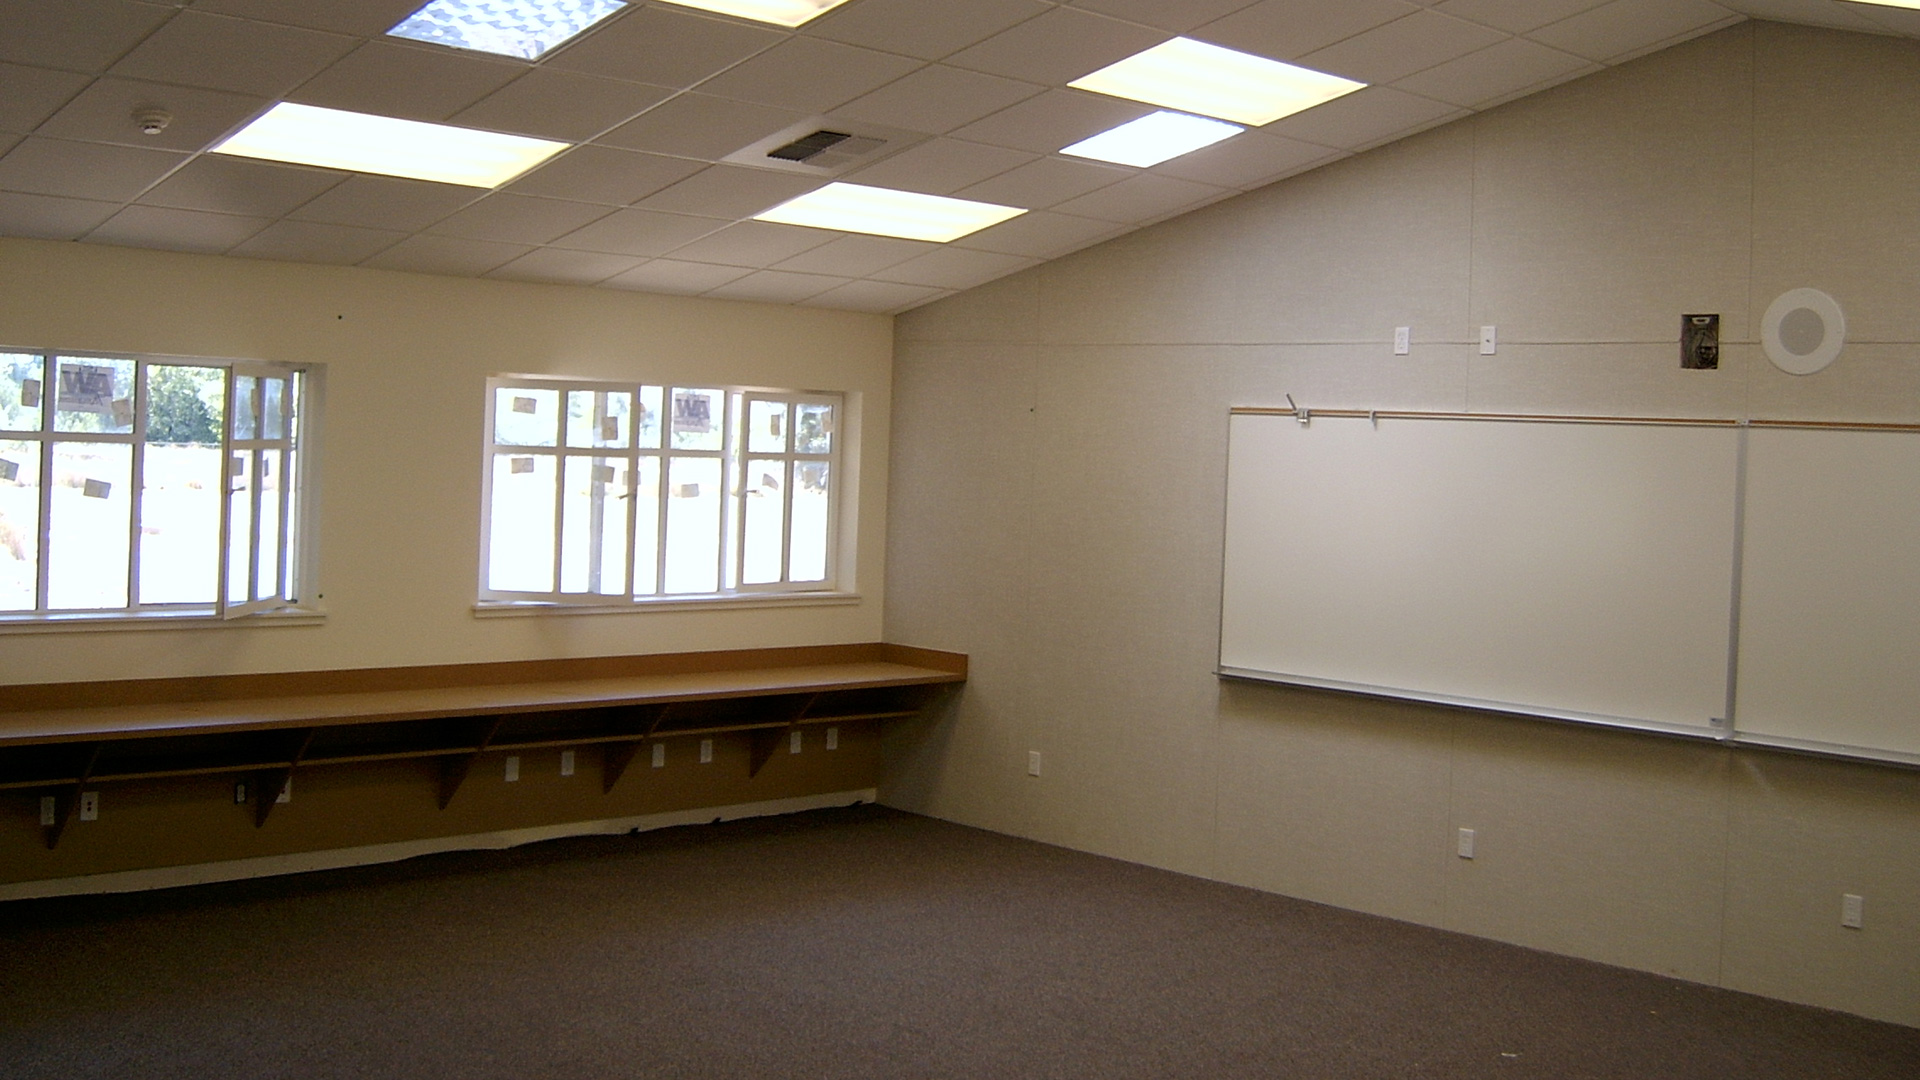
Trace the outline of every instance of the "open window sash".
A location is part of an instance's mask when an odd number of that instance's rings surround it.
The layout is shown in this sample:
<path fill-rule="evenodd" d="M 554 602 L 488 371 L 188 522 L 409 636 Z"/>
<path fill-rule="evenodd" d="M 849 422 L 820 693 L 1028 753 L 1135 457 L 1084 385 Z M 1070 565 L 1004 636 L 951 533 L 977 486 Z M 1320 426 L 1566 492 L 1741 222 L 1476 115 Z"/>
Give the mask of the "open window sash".
<path fill-rule="evenodd" d="M 223 427 L 223 490 L 221 533 L 224 539 L 216 606 L 219 616 L 232 619 L 288 607 L 293 601 L 289 549 L 295 471 L 296 383 L 292 370 L 274 365 L 236 363 L 226 373 L 226 414 Z"/>

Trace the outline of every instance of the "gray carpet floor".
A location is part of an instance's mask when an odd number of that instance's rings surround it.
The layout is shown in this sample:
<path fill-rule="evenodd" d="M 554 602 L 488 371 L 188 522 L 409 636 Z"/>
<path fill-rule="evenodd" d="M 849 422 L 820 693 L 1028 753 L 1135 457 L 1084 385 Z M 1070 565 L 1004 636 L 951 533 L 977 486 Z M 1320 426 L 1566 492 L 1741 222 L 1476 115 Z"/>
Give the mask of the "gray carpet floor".
<path fill-rule="evenodd" d="M 1920 1031 L 1393 922 L 869 807 L 624 836 L 565 840 L 500 852 L 439 855 L 394 865 L 132 895 L 0 904 L 0 1075 L 9 1078 L 734 1078 L 1443 1078 L 1920 1078 Z"/>

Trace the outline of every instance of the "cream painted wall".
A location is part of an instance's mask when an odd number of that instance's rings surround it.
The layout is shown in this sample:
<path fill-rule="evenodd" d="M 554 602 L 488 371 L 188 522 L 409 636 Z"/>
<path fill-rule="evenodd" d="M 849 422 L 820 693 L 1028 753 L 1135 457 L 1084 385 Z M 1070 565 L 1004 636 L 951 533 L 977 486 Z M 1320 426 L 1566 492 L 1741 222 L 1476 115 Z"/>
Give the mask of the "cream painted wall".
<path fill-rule="evenodd" d="M 881 628 L 892 325 L 882 316 L 799 308 L 9 239 L 0 241 L 0 346 L 155 353 L 325 364 L 319 571 L 327 617 L 322 625 L 0 634 L 0 683 L 406 665 L 877 641 Z M 851 584 L 863 597 L 850 605 L 500 618 L 475 617 L 484 379 L 506 372 L 847 391 L 858 437 L 845 463 L 858 524 Z"/>
<path fill-rule="evenodd" d="M 1920 1026 L 1920 773 L 1215 679 L 1227 408 L 1295 400 L 1310 406 L 1920 421 L 1920 224 L 1910 193 L 1920 170 L 1920 43 L 1751 22 L 1159 225 L 910 313 L 898 322 L 887 638 L 972 654 L 971 682 L 949 716 L 893 734 L 885 801 L 945 818 L 1310 899 L 1700 981 Z M 1777 373 L 1759 352 L 1757 320 L 1775 294 L 1801 284 L 1827 289 L 1848 311 L 1853 342 L 1829 371 L 1801 379 Z M 1680 314 L 1720 311 L 1727 354 L 1717 373 L 1678 368 Z M 1867 897 L 1863 931 L 1839 926 L 1842 893 Z M 1477 356 L 1479 325 L 1500 327 L 1499 355 Z M 1478 830 L 1477 858 L 1454 856 L 1457 827 Z M 1397 325 L 1413 326 L 1413 356 L 1390 356 Z M 1027 750 L 1044 753 L 1043 777 L 1026 776 Z"/>

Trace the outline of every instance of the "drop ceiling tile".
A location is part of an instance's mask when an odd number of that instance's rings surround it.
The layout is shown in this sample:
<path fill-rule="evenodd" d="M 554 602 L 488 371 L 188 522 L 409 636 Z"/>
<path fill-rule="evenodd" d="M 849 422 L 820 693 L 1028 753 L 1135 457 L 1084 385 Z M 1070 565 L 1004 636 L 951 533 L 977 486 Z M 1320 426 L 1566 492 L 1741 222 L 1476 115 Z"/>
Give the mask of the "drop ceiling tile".
<path fill-rule="evenodd" d="M 636 209 L 621 210 L 556 240 L 552 246 L 605 253 L 639 256 L 660 255 L 726 226 L 726 222 L 716 219 Z"/>
<path fill-rule="evenodd" d="M 671 93 L 668 89 L 625 81 L 535 67 L 511 83 L 450 118 L 457 125 L 578 143 L 616 126 L 665 100 Z"/>
<path fill-rule="evenodd" d="M 350 37 L 187 10 L 183 10 L 112 67 L 115 75 L 277 98 L 307 80 L 349 51 L 356 41 Z"/>
<path fill-rule="evenodd" d="M 873 92 L 849 102 L 834 111 L 831 119 L 846 118 L 931 134 L 942 134 L 1043 92 L 1043 86 L 940 65 L 929 65 Z"/>
<path fill-rule="evenodd" d="M 85 241 L 95 243 L 216 254 L 224 253 L 259 232 L 270 223 L 268 219 L 145 206 L 131 206 L 120 211 L 86 236 Z"/>
<path fill-rule="evenodd" d="M 1229 189 L 1162 175 L 1138 175 L 1057 205 L 1054 209 L 1060 213 L 1121 223 L 1137 223 L 1157 219 L 1179 210 L 1217 199 L 1233 192 Z"/>
<path fill-rule="evenodd" d="M 777 269 L 851 277 L 861 277 L 937 249 L 940 245 L 919 241 L 864 235 L 845 235 L 773 265 Z"/>
<path fill-rule="evenodd" d="M 1837 3 L 1832 0 L 1721 0 L 1721 5 L 1754 18 L 1865 32 L 1883 32 L 1885 28 L 1873 20 L 1875 7 L 1863 4 Z M 1879 11 L 1893 11 L 1886 8 L 1878 8 Z"/>
<path fill-rule="evenodd" d="M 1336 0 L 1332 2 L 1303 3 L 1298 0 L 1264 0 L 1250 7 L 1195 29 L 1190 36 L 1224 46 L 1276 59 L 1289 61 L 1419 11 L 1418 6 L 1405 0 Z"/>
<path fill-rule="evenodd" d="M 519 194 L 540 195 L 613 205 L 627 205 L 702 170 L 705 166 L 698 161 L 588 144 L 578 146 L 544 164 L 507 186 L 507 190 Z"/>
<path fill-rule="evenodd" d="M 958 197 L 1003 205 L 1034 209 L 1048 208 L 1075 197 L 1118 182 L 1137 174 L 1136 170 L 1075 160 L 1053 157 L 1043 158 L 957 192 Z"/>
<path fill-rule="evenodd" d="M 490 271 L 487 277 L 560 284 L 592 285 L 618 274 L 631 270 L 643 262 L 641 258 L 553 248 L 539 248 Z"/>
<path fill-rule="evenodd" d="M 804 113 L 704 95 L 688 93 L 669 100 L 595 140 L 604 145 L 698 159 L 715 161 L 803 119 Z"/>
<path fill-rule="evenodd" d="M 1152 172 L 1224 187 L 1248 190 L 1346 155 L 1347 152 L 1258 130 L 1251 130 L 1214 145 L 1154 167 Z"/>
<path fill-rule="evenodd" d="M 369 37 L 384 34 L 424 4 L 425 0 L 280 0 L 193 0 L 190 6 L 200 11 L 244 17 L 264 21 L 355 36 Z"/>
<path fill-rule="evenodd" d="M 1536 31 L 1529 36 L 1536 41 L 1596 61 L 1620 61 L 1656 46 L 1738 21 L 1742 18 L 1707 0 L 1616 0 Z"/>
<path fill-rule="evenodd" d="M 517 62 L 484 58 L 481 54 L 378 41 L 364 43 L 289 94 L 287 98 L 303 104 L 438 123 L 509 83 L 527 69 Z"/>
<path fill-rule="evenodd" d="M 678 88 L 687 88 L 787 38 L 780 30 L 665 8 L 635 5 L 543 59 L 541 66 Z"/>
<path fill-rule="evenodd" d="M 10 0 L 0 6 L 0 60 L 93 73 L 104 70 L 174 14 L 169 8 L 120 0 Z"/>
<path fill-rule="evenodd" d="M 411 236 L 360 265 L 378 268 L 460 276 L 478 276 L 533 249 L 529 245 L 508 244 L 441 236 Z"/>
<path fill-rule="evenodd" d="M 825 291 L 850 283 L 845 278 L 771 270 L 758 270 L 703 294 L 713 298 L 789 304 L 797 303 L 819 295 Z"/>
<path fill-rule="evenodd" d="M 804 29 L 809 35 L 930 60 L 944 57 L 1048 11 L 1052 5 L 1035 0 L 970 0 L 964 3 L 928 3 L 924 0 L 864 0 L 836 9 Z"/>
<path fill-rule="evenodd" d="M 1447 0 L 1434 6 L 1435 11 L 1481 23 L 1510 33 L 1524 34 L 1543 26 L 1600 6 L 1609 0 Z"/>
<path fill-rule="evenodd" d="M 11 63 L 0 63 L 0 132 L 29 133 L 87 86 L 90 78 L 85 75 Z"/>
<path fill-rule="evenodd" d="M 949 290 L 939 288 L 874 281 L 852 281 L 801 302 L 803 306 L 874 313 L 894 313 L 948 294 Z"/>
<path fill-rule="evenodd" d="M 53 196 L 0 191 L 0 235 L 55 240 L 75 240 L 91 231 L 120 209 L 119 204 Z"/>
<path fill-rule="evenodd" d="M 898 79 L 921 65 L 920 61 L 859 47 L 807 37 L 793 37 L 700 85 L 703 93 L 812 113 L 825 112 Z"/>
<path fill-rule="evenodd" d="M 956 138 L 1047 155 L 1081 140 L 1155 111 L 1153 106 L 1078 91 L 1058 89 L 1027 100 L 950 133 Z"/>
<path fill-rule="evenodd" d="M 280 165 L 221 155 L 203 155 L 193 159 L 142 196 L 139 201 L 146 205 L 275 218 L 283 216 L 346 179 L 343 173 L 294 166 Z"/>
<path fill-rule="evenodd" d="M 1251 0 L 1072 0 L 1072 6 L 1176 33 L 1182 33 L 1247 7 Z"/>
<path fill-rule="evenodd" d="M 759 221 L 744 221 L 729 226 L 669 252 L 674 259 L 756 268 L 766 268 L 846 235 L 833 231 Z"/>
<path fill-rule="evenodd" d="M 1600 68 L 1597 64 L 1522 38 L 1512 38 L 1483 50 L 1432 68 L 1396 83 L 1397 88 L 1465 107 L 1484 106 L 1540 84 Z"/>
<path fill-rule="evenodd" d="M 1371 84 L 1384 84 L 1487 47 L 1505 39 L 1504 33 L 1480 25 L 1424 10 L 1303 56 L 1298 62 L 1303 66 Z"/>
<path fill-rule="evenodd" d="M 67 141 L 35 136 L 24 140 L 0 160 L 0 190 L 122 202 L 130 201 L 185 161 L 187 155 L 165 151 Z"/>
<path fill-rule="evenodd" d="M 718 164 L 642 200 L 638 205 L 655 210 L 737 220 L 751 216 L 824 185 L 820 179 L 779 172 Z"/>
<path fill-rule="evenodd" d="M 0 132 L 0 157 L 4 157 L 14 147 L 24 140 L 25 136 L 11 133 Z"/>
<path fill-rule="evenodd" d="M 97 79 L 42 126 L 39 133 L 70 139 L 192 152 L 207 148 L 269 107 L 271 99 L 105 76 Z M 147 108 L 162 108 L 173 117 L 161 133 L 150 136 L 143 133 L 133 119 L 135 111 Z"/>
<path fill-rule="evenodd" d="M 431 233 L 438 235 L 515 244 L 543 245 L 608 214 L 607 208 L 599 205 L 504 193 L 492 193 L 432 226 Z"/>
<path fill-rule="evenodd" d="M 1341 149 L 1354 150 L 1374 145 L 1384 139 L 1428 125 L 1463 112 L 1452 106 L 1385 87 L 1371 87 L 1266 126 L 1262 131 Z"/>
<path fill-rule="evenodd" d="M 1050 211 L 1035 211 L 954 241 L 954 246 L 1035 258 L 1050 258 L 1129 231 L 1129 227 L 1109 221 L 1086 219 Z"/>
<path fill-rule="evenodd" d="M 656 259 L 609 279 L 601 285 L 647 292 L 686 295 L 700 294 L 753 272 L 745 269 L 662 259 Z"/>
<path fill-rule="evenodd" d="M 482 197 L 483 193 L 475 188 L 390 177 L 354 175 L 290 214 L 295 219 L 332 224 L 413 232 L 424 228 Z"/>
<path fill-rule="evenodd" d="M 284 220 L 276 222 L 232 250 L 232 255 L 287 261 L 341 265 L 357 264 L 405 239 L 407 234 L 401 232 Z"/>
<path fill-rule="evenodd" d="M 845 176 L 846 180 L 876 186 L 944 195 L 1038 159 L 1038 154 L 952 139 L 933 139 Z"/>
<path fill-rule="evenodd" d="M 965 289 L 1036 264 L 1040 260 L 986 251 L 947 247 L 874 274 L 873 279 L 945 288 Z"/>
<path fill-rule="evenodd" d="M 1072 8 L 1056 8 L 949 57 L 950 65 L 1022 80 L 1062 85 L 1169 39 L 1169 34 Z"/>
<path fill-rule="evenodd" d="M 1908 37 L 1920 37 L 1920 11 L 1906 10 L 1877 6 L 1863 6 L 1853 12 L 1863 18 L 1869 19 L 1883 28 Z"/>

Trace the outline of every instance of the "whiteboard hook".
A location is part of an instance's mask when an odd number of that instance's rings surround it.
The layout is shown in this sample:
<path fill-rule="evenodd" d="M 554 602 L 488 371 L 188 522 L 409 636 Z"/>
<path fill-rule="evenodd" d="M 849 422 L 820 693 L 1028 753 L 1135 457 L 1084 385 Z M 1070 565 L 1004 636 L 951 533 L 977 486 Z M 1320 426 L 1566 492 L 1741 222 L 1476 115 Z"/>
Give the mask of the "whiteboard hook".
<path fill-rule="evenodd" d="M 1377 410 L 1370 409 L 1368 414 L 1370 425 L 1377 429 Z"/>
<path fill-rule="evenodd" d="M 1296 418 L 1300 424 L 1304 426 L 1310 422 L 1310 410 L 1296 404 L 1291 395 L 1287 394 L 1286 399 Z"/>

